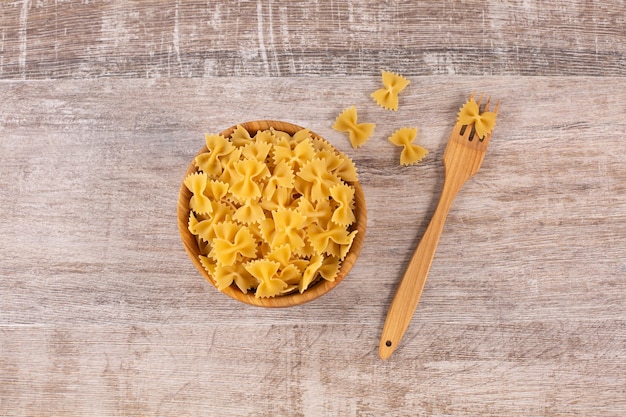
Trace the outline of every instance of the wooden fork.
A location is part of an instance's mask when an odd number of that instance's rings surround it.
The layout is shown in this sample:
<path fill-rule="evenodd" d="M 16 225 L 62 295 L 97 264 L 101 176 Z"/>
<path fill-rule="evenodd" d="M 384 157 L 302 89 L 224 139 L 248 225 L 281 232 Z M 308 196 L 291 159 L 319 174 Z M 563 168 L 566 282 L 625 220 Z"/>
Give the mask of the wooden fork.
<path fill-rule="evenodd" d="M 478 171 L 484 158 L 491 136 L 491 131 L 482 138 L 477 137 L 475 130 L 472 125 L 462 125 L 457 122 L 452 131 L 443 156 L 444 171 L 445 175 L 443 187 L 438 205 L 428 226 L 410 261 L 390 307 L 383 329 L 379 347 L 379 354 L 382 359 L 386 359 L 394 352 L 407 328 L 419 301 L 450 207 L 456 195 L 465 182 Z M 484 107 L 483 112 L 488 111 L 490 100 L 489 97 Z M 493 112 L 497 113 L 499 105 L 498 101 Z M 482 95 L 476 103 L 481 107 Z"/>

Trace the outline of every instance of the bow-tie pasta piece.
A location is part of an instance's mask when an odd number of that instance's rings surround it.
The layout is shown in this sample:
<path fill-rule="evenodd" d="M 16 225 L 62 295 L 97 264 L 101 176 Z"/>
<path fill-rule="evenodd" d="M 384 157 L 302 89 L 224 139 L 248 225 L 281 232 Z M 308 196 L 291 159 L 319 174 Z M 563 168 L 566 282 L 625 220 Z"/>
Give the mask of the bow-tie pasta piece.
<path fill-rule="evenodd" d="M 263 178 L 271 175 L 265 164 L 254 159 L 245 159 L 234 164 L 234 179 L 230 187 L 230 191 L 235 199 L 239 201 L 245 201 L 248 199 L 258 199 L 261 195 L 261 190 L 259 182 Z"/>
<path fill-rule="evenodd" d="M 217 289 L 223 290 L 234 283 L 244 294 L 249 290 L 256 287 L 258 284 L 258 280 L 251 275 L 246 269 L 244 264 L 241 263 L 229 266 L 220 266 L 216 265 L 212 272 L 207 271 L 213 276 L 217 284 Z"/>
<path fill-rule="evenodd" d="M 220 135 L 205 135 L 205 141 L 208 152 L 197 156 L 195 160 L 196 164 L 200 170 L 204 172 L 212 178 L 217 178 L 223 171 L 221 159 L 231 153 L 235 149 L 231 142 L 226 138 Z"/>
<path fill-rule="evenodd" d="M 292 208 L 296 205 L 294 198 L 294 189 L 285 187 L 277 187 L 277 188 L 270 198 L 262 198 L 259 203 L 260 207 L 269 212 L 281 209 Z"/>
<path fill-rule="evenodd" d="M 323 278 L 328 281 L 334 281 L 339 271 L 341 264 L 341 260 L 337 257 L 331 256 L 327 256 L 324 260 L 322 265 L 318 271 Z"/>
<path fill-rule="evenodd" d="M 279 294 L 287 288 L 288 284 L 276 276 L 281 265 L 277 262 L 264 259 L 255 261 L 251 261 L 245 265 L 245 269 L 255 278 L 260 282 L 255 293 L 256 297 L 272 297 Z"/>
<path fill-rule="evenodd" d="M 375 123 L 357 123 L 357 111 L 354 105 L 345 110 L 337 117 L 333 126 L 333 129 L 341 132 L 345 132 L 349 134 L 349 139 L 352 146 L 355 149 L 363 145 L 371 136 L 375 127 Z"/>
<path fill-rule="evenodd" d="M 254 139 L 246 129 L 242 125 L 237 125 L 235 129 L 230 138 L 231 142 L 234 146 L 239 148 L 244 146 L 250 143 L 254 143 Z"/>
<path fill-rule="evenodd" d="M 212 249 L 209 254 L 212 258 L 216 260 L 219 266 L 230 266 L 235 264 L 241 257 L 248 258 L 256 258 L 256 249 L 257 245 L 250 230 L 246 227 L 237 225 L 236 223 L 225 223 L 220 224 L 221 227 L 215 229 L 216 236 L 212 242 Z"/>
<path fill-rule="evenodd" d="M 272 143 L 258 141 L 247 145 L 242 148 L 242 153 L 243 157 L 256 160 L 262 162 L 266 162 L 266 159 L 272 147 Z"/>
<path fill-rule="evenodd" d="M 216 201 L 212 201 L 212 214 L 205 219 L 201 214 L 196 215 L 193 210 L 190 213 L 188 228 L 191 233 L 197 236 L 209 244 L 215 237 L 215 233 L 214 229 L 216 225 L 232 220 L 235 212 L 231 205 Z"/>
<path fill-rule="evenodd" d="M 316 158 L 307 163 L 296 176 L 295 187 L 298 192 L 313 201 L 318 201 L 329 198 L 330 188 L 340 183 L 340 178 L 327 171 L 325 162 L 322 159 Z"/>
<path fill-rule="evenodd" d="M 208 178 L 206 174 L 201 172 L 191 174 L 185 178 L 184 183 L 188 189 L 192 192 L 193 196 L 191 197 L 189 205 L 192 210 L 200 214 L 208 214 L 212 212 L 212 208 L 211 199 L 203 194 L 206 191 Z"/>
<path fill-rule="evenodd" d="M 304 233 L 303 227 L 307 219 L 301 213 L 296 210 L 290 209 L 279 209 L 271 213 L 274 225 L 273 226 L 274 232 L 271 240 L 269 243 L 272 248 L 276 248 L 283 245 L 289 245 L 292 251 L 296 251 L 305 246 Z"/>
<path fill-rule="evenodd" d="M 428 153 L 426 149 L 418 145 L 412 143 L 417 135 L 417 128 L 402 128 L 397 130 L 389 137 L 389 141 L 395 145 L 403 147 L 400 157 L 400 164 L 405 165 L 409 165 L 414 164 L 422 160 Z"/>
<path fill-rule="evenodd" d="M 333 170 L 333 173 L 346 182 L 356 182 L 358 178 L 357 170 L 355 164 L 351 159 L 347 157 L 343 157 L 341 162 L 337 168 Z"/>
<path fill-rule="evenodd" d="M 480 139 L 483 139 L 485 135 L 491 132 L 495 126 L 496 120 L 496 113 L 487 111 L 487 112 L 480 113 L 479 107 L 475 100 L 471 97 L 460 110 L 458 116 L 458 123 L 465 125 L 474 125 L 476 133 Z"/>
<path fill-rule="evenodd" d="M 318 273 L 320 267 L 322 266 L 324 257 L 319 254 L 314 254 L 311 258 L 309 263 L 305 270 L 301 279 L 298 286 L 300 293 L 302 293 L 314 282 L 315 278 Z"/>
<path fill-rule="evenodd" d="M 353 238 L 347 230 L 331 221 L 324 225 L 316 224 L 312 224 L 307 228 L 310 234 L 310 241 L 316 253 L 322 255 L 339 256 L 342 260 L 345 254 L 342 249 L 351 245 Z"/>
<path fill-rule="evenodd" d="M 230 185 L 234 180 L 237 175 L 235 171 L 235 164 L 242 160 L 242 148 L 236 148 L 235 150 L 227 155 L 221 160 L 222 166 L 222 172 L 218 178 L 219 181 Z"/>
<path fill-rule="evenodd" d="M 275 144 L 273 154 L 273 161 L 275 165 L 279 165 L 283 161 L 293 172 L 297 172 L 302 166 L 315 157 L 315 151 L 311 142 L 308 139 L 298 143 L 282 138 Z"/>
<path fill-rule="evenodd" d="M 326 223 L 331 220 L 331 218 L 334 212 L 331 206 L 330 200 L 322 200 L 313 202 L 305 198 L 299 198 L 298 203 L 297 210 L 307 218 L 306 225 L 307 226 L 313 223 Z"/>
<path fill-rule="evenodd" d="M 191 194 L 188 229 L 195 236 L 201 253 L 200 262 L 220 291 L 235 285 L 243 294 L 253 290 L 256 297 L 274 297 L 294 291 L 304 291 L 320 280 L 334 280 L 336 275 L 356 233 L 354 229 L 354 188 L 349 184 L 358 181 L 354 163 L 327 143 L 312 136 L 310 131 L 303 129 L 292 135 L 273 129 L 259 131 L 252 137 L 244 127 L 238 126 L 229 138 L 218 135 L 206 135 L 207 152 L 196 157 L 197 172 L 188 176 L 184 182 Z"/>
<path fill-rule="evenodd" d="M 249 225 L 254 224 L 266 217 L 263 208 L 259 204 L 258 200 L 249 198 L 245 202 L 245 203 L 236 210 L 233 216 L 233 220 L 245 225 Z"/>
<path fill-rule="evenodd" d="M 371 96 L 378 105 L 388 110 L 398 110 L 399 104 L 398 94 L 409 85 L 410 81 L 398 74 L 386 71 L 382 71 L 382 80 L 384 88 L 376 90 Z"/>
<path fill-rule="evenodd" d="M 278 262 L 282 268 L 289 266 L 292 256 L 292 249 L 290 245 L 286 244 L 275 248 L 266 254 L 265 258 L 272 261 Z"/>
<path fill-rule="evenodd" d="M 273 197 L 278 190 L 284 190 L 293 188 L 294 182 L 294 173 L 285 160 L 282 160 L 273 167 L 272 173 L 266 184 L 264 185 L 262 194 L 264 200 L 272 200 Z"/>
<path fill-rule="evenodd" d="M 204 193 L 210 199 L 214 201 L 219 201 L 226 197 L 229 188 L 227 183 L 221 182 L 216 180 L 212 180 L 207 183 L 205 188 Z"/>
<path fill-rule="evenodd" d="M 354 223 L 355 219 L 354 210 L 354 200 L 355 190 L 353 187 L 343 184 L 338 184 L 330 189 L 331 196 L 337 207 L 335 208 L 331 219 L 334 223 L 344 227 Z"/>

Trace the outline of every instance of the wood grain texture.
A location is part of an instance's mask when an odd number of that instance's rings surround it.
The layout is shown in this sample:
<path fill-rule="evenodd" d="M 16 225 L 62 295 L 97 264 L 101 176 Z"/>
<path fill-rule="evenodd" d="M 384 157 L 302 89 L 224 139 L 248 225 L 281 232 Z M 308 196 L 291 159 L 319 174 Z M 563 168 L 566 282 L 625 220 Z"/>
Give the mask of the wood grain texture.
<path fill-rule="evenodd" d="M 624 389 L 626 385 L 626 246 L 625 87 L 618 78 L 576 78 L 446 77 L 414 77 L 397 113 L 381 110 L 368 96 L 378 85 L 379 77 L 343 78 L 226 78 L 202 80 L 86 80 L 0 83 L 0 253 L 0 313 L 0 414 L 19 415 L 300 415 L 307 416 L 512 415 L 580 415 L 615 416 L 626 412 Z M 360 257 L 343 283 L 330 293 L 303 306 L 277 311 L 245 306 L 216 291 L 192 266 L 180 242 L 176 222 L 176 204 L 180 180 L 207 132 L 218 132 L 241 120 L 282 118 L 313 129 L 356 161 L 368 207 L 368 234 Z M 419 307 L 400 347 L 386 363 L 378 359 L 377 346 L 387 308 L 410 256 L 432 213 L 443 182 L 442 154 L 458 109 L 472 90 L 485 91 L 502 100 L 498 123 L 481 171 L 466 184 L 452 206 Z M 352 150 L 346 137 L 330 128 L 335 115 L 355 103 L 362 119 L 377 122 L 375 137 L 360 149 Z M 422 164 L 411 167 L 400 167 L 398 149 L 385 138 L 401 125 L 419 125 L 418 142 L 431 151 Z M 271 102 L 259 91 L 274 91 Z"/>
<path fill-rule="evenodd" d="M 340 2 L 24 1 L 1 2 L 0 8 L 0 415 L 19 416 L 395 416 L 626 416 L 626 110 L 624 2 L 415 2 L 355 0 Z M 244 305 L 221 294 L 199 275 L 184 252 L 176 224 L 177 195 L 184 172 L 208 133 L 219 132 L 237 122 L 275 118 L 311 128 L 356 161 L 368 209 L 367 234 L 361 255 L 339 287 L 309 304 L 287 309 L 263 309 Z M 459 108 L 473 91 L 483 91 L 502 101 L 497 125 L 480 172 L 464 185 L 449 213 L 420 303 L 399 349 L 385 362 L 378 358 L 378 343 L 388 306 L 413 251 L 435 209 L 443 181 L 442 154 Z M 356 105 L 360 121 L 378 123 L 373 138 L 357 151 L 331 125 L 341 109 Z M 396 113 L 382 110 L 368 96 L 380 86 L 380 69 L 396 70 L 411 79 Z M 417 142 L 431 151 L 420 165 L 400 167 L 398 149 L 386 140 L 394 130 L 406 126 L 419 127 Z"/>
<path fill-rule="evenodd" d="M 0 78 L 24 79 L 126 77 L 130 78 L 239 76 L 348 75 L 375 75 L 383 68 L 390 68 L 406 75 L 589 75 L 626 76 L 625 1 L 519 1 L 511 2 L 457 1 L 429 2 L 358 0 L 339 2 L 239 1 L 233 2 L 163 0 L 91 1 L 24 0 L 4 3 L 0 8 Z"/>

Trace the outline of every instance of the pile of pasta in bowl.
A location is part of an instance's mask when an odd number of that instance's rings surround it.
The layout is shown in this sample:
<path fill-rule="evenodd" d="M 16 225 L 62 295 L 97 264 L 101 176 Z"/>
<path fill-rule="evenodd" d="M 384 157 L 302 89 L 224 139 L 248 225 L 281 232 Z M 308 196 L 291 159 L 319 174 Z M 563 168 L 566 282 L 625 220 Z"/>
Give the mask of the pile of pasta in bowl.
<path fill-rule="evenodd" d="M 249 304 L 272 307 L 296 305 L 312 300 L 334 288 L 348 272 L 358 257 L 364 238 L 366 218 L 365 203 L 354 163 L 317 134 L 290 123 L 275 121 L 256 121 L 236 125 L 219 134 L 206 134 L 205 145 L 189 166 L 181 186 L 178 205 L 178 223 L 185 248 L 196 268 L 219 290 L 234 298 Z"/>

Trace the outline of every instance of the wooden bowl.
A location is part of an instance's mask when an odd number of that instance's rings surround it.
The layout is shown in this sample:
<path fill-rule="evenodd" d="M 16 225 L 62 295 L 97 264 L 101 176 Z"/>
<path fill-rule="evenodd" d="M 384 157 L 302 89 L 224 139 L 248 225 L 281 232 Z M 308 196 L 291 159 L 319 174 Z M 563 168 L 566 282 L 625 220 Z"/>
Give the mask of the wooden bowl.
<path fill-rule="evenodd" d="M 355 212 L 356 221 L 352 226 L 352 230 L 358 230 L 351 247 L 341 264 L 338 274 L 334 281 L 319 279 L 302 293 L 298 292 L 276 296 L 272 298 L 256 298 L 253 292 L 243 293 L 234 284 L 221 291 L 232 298 L 251 305 L 266 307 L 286 307 L 299 305 L 317 298 L 328 292 L 339 284 L 348 273 L 354 264 L 361 250 L 364 241 L 366 226 L 366 208 L 364 195 L 359 182 L 350 183 L 355 189 Z M 195 236 L 188 230 L 189 210 L 189 204 L 192 194 L 183 183 L 180 188 L 177 210 L 179 232 L 185 249 L 193 264 L 203 277 L 217 288 L 216 284 L 200 262 L 199 255 L 201 255 Z M 266 130 L 272 128 L 292 135 L 304 128 L 287 122 L 268 120 L 259 120 L 239 124 L 253 136 L 260 130 Z M 198 170 L 192 159 L 183 178 Z M 235 125 L 223 131 L 221 135 L 229 137 L 238 126 Z M 312 137 L 327 142 L 321 137 L 313 132 L 311 132 Z M 208 151 L 205 145 L 197 154 L 203 153 Z"/>

